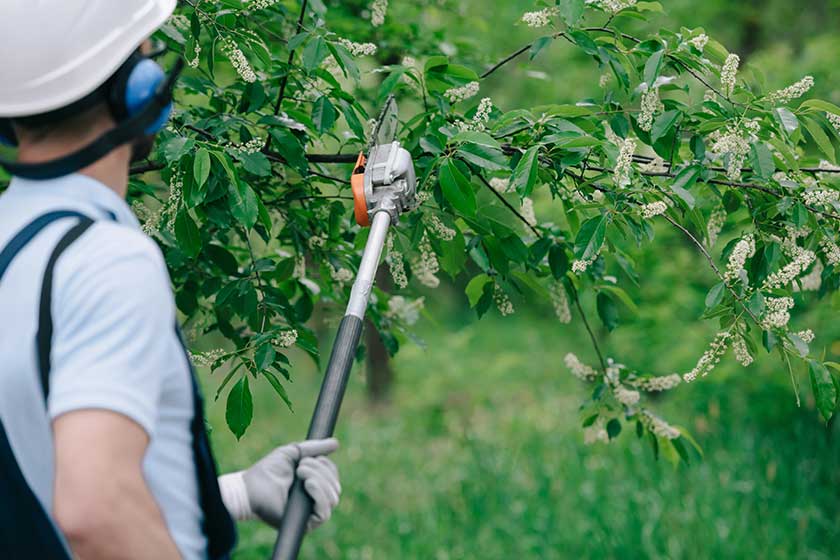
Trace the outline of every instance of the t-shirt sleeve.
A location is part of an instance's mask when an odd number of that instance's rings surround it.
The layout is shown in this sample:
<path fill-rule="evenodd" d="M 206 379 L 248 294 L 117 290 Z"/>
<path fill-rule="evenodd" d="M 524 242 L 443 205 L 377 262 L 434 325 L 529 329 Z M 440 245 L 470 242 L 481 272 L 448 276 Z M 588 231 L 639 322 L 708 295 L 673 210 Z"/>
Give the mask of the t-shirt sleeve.
<path fill-rule="evenodd" d="M 151 240 L 137 231 L 116 224 L 97 223 L 64 253 L 58 262 L 55 271 L 52 314 L 54 326 L 48 408 L 51 419 L 71 411 L 85 409 L 105 409 L 125 415 L 140 425 L 150 436 L 154 435 L 163 381 L 173 368 L 171 347 L 175 325 L 175 308 L 167 273 L 159 249 Z"/>

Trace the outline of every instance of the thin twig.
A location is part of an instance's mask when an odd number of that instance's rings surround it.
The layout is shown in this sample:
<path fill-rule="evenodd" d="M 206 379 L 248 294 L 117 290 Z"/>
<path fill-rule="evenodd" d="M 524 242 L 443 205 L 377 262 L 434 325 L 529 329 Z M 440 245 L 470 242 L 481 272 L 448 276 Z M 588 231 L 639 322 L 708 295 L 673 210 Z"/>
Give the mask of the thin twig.
<path fill-rule="evenodd" d="M 590 325 L 586 315 L 580 302 L 579 295 L 573 284 L 569 283 L 572 291 L 575 305 L 587 331 L 600 363 L 602 371 L 606 374 L 606 363 L 595 335 Z"/>
<path fill-rule="evenodd" d="M 287 64 L 286 72 L 281 79 L 278 96 L 274 108 L 274 114 L 277 115 L 280 113 L 281 107 L 289 77 L 291 72 L 291 67 L 294 60 L 295 49 L 290 49 Z M 302 0 L 301 4 L 301 8 L 296 28 L 296 34 L 300 33 L 302 29 L 307 7 L 308 0 Z M 269 149 L 271 144 L 271 135 L 268 135 L 263 150 L 266 153 Z"/>
<path fill-rule="evenodd" d="M 512 205 L 494 188 L 490 184 L 480 173 L 476 173 L 478 177 L 485 186 L 521 221 L 538 237 L 541 237 L 541 233 L 537 228 L 530 224 L 526 218 Z"/>

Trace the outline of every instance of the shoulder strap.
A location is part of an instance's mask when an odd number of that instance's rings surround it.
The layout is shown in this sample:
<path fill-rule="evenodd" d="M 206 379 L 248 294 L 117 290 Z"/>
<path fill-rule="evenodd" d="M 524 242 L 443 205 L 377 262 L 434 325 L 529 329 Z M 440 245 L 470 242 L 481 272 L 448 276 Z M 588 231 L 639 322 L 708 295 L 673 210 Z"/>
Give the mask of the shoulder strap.
<path fill-rule="evenodd" d="M 39 307 L 39 323 L 36 338 L 36 344 L 40 379 L 45 402 L 49 393 L 49 375 L 51 368 L 51 346 L 53 330 L 53 324 L 51 311 L 53 278 L 55 265 L 61 254 L 93 224 L 93 220 L 85 216 L 78 223 L 66 232 L 54 249 L 50 256 L 43 276 Z"/>
<path fill-rule="evenodd" d="M 41 215 L 19 231 L 3 249 L 0 253 L 0 281 L 16 255 L 41 231 L 49 225 L 57 220 L 69 217 L 85 218 L 86 216 L 78 211 L 70 210 L 57 210 Z"/>

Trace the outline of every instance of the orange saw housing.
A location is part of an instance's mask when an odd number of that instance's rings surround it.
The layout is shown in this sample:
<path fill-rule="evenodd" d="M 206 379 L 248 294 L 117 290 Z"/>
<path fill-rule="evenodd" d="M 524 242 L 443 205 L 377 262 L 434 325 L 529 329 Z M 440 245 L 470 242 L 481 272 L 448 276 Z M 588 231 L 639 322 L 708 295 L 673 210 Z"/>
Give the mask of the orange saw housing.
<path fill-rule="evenodd" d="M 353 170 L 351 177 L 351 186 L 354 202 L 354 213 L 356 221 L 360 226 L 366 227 L 370 226 L 367 204 L 364 192 L 364 178 L 366 159 L 363 153 L 360 153 Z"/>

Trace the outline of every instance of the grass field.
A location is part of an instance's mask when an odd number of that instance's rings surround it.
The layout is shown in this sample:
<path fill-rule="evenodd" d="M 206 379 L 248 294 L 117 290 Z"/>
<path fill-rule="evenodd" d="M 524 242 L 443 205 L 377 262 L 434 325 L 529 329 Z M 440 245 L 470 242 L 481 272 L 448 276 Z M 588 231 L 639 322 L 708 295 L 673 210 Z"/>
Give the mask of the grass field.
<path fill-rule="evenodd" d="M 671 422 L 689 426 L 705 450 L 705 459 L 675 469 L 666 461 L 655 461 L 649 448 L 629 431 L 609 446 L 584 447 L 576 410 L 586 390 L 563 369 L 562 356 L 569 350 L 591 355 L 574 329 L 524 311 L 507 319 L 488 317 L 466 329 L 464 317 L 449 317 L 444 326 L 427 321 L 418 328 L 426 346 L 406 345 L 396 360 L 398 387 L 390 404 L 373 408 L 364 397 L 361 367 L 355 370 L 338 428 L 343 448 L 336 454 L 345 494 L 332 520 L 305 540 L 302 558 L 319 559 L 692 558 L 837 558 L 840 533 L 840 452 L 836 432 L 819 423 L 806 391 L 798 409 L 785 373 L 774 371 L 775 362 L 767 356 L 756 365 L 733 376 L 734 364 L 726 362 L 716 374 L 653 404 Z M 320 377 L 311 363 L 300 356 L 291 393 L 299 412 L 290 414 L 269 390 L 257 391 L 254 424 L 238 444 L 224 426 L 222 402 L 209 405 L 216 447 L 224 470 L 246 466 L 273 445 L 303 436 Z M 275 532 L 257 523 L 241 524 L 237 559 L 268 559 Z"/>

